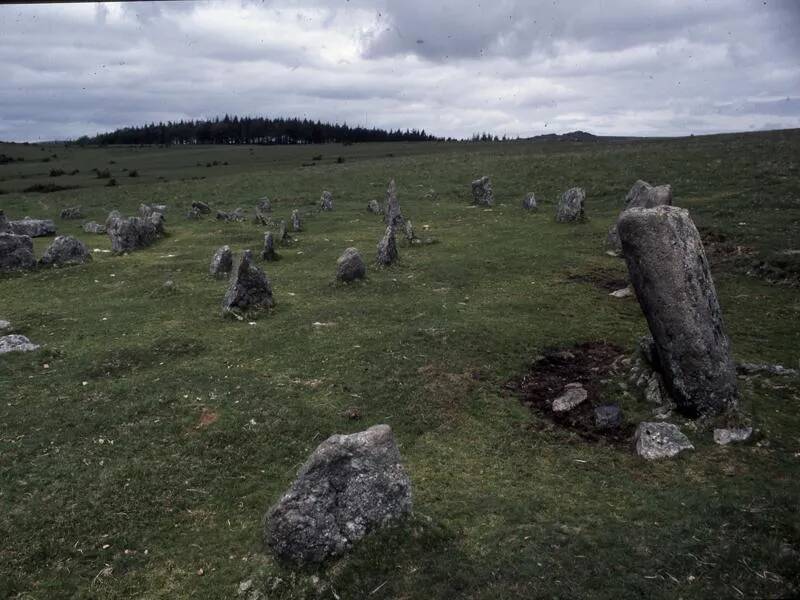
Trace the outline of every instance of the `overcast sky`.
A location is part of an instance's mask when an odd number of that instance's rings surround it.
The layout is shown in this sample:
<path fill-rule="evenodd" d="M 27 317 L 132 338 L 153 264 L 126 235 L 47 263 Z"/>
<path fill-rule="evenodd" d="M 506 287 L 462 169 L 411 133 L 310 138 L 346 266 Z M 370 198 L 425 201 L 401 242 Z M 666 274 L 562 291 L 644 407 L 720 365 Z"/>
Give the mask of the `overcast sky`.
<path fill-rule="evenodd" d="M 0 6 L 0 139 L 26 141 L 70 138 L 153 121 L 233 115 L 295 116 L 388 128 L 418 128 L 442 136 L 467 136 L 478 131 L 524 136 L 581 129 L 598 134 L 663 135 L 800 127 L 800 0 L 624 0 L 552 1 L 516 0 L 284 1 L 197 2 Z"/>

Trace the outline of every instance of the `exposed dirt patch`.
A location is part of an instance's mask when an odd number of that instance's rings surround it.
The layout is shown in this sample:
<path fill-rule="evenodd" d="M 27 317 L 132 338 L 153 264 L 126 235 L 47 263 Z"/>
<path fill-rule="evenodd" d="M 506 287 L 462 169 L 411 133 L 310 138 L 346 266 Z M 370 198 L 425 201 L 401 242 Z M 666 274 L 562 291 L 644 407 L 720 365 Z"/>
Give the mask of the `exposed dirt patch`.
<path fill-rule="evenodd" d="M 624 422 L 617 428 L 601 430 L 594 425 L 594 407 L 609 403 L 603 396 L 603 389 L 620 369 L 620 360 L 626 355 L 620 347 L 603 342 L 584 342 L 571 347 L 550 349 L 534 360 L 528 373 L 517 379 L 507 383 L 505 387 L 519 397 L 522 403 L 538 413 L 557 426 L 572 430 L 588 441 L 606 441 L 617 444 L 628 444 L 634 430 L 634 424 Z M 552 402 L 564 392 L 566 385 L 579 382 L 588 393 L 587 399 L 572 410 L 560 413 L 552 411 Z"/>
<path fill-rule="evenodd" d="M 455 420 L 459 413 L 463 400 L 482 377 L 479 371 L 472 369 L 467 369 L 460 373 L 453 373 L 448 371 L 445 365 L 437 364 L 428 364 L 418 369 L 418 373 L 423 376 L 426 382 L 425 389 L 433 400 L 441 407 L 444 412 Z"/>
<path fill-rule="evenodd" d="M 571 283 L 581 283 L 591 285 L 605 291 L 610 292 L 626 287 L 630 282 L 625 275 L 617 271 L 602 269 L 596 269 L 591 271 L 582 273 L 571 274 L 567 276 L 567 281 Z"/>
<path fill-rule="evenodd" d="M 209 426 L 218 420 L 219 416 L 216 412 L 208 408 L 203 407 L 202 411 L 195 429 L 201 429 L 205 428 Z"/>
<path fill-rule="evenodd" d="M 713 228 L 707 227 L 698 228 L 705 251 L 709 261 L 713 265 L 729 261 L 732 259 L 740 259 L 754 256 L 756 252 L 753 247 L 739 244 L 729 239 L 727 235 Z"/>

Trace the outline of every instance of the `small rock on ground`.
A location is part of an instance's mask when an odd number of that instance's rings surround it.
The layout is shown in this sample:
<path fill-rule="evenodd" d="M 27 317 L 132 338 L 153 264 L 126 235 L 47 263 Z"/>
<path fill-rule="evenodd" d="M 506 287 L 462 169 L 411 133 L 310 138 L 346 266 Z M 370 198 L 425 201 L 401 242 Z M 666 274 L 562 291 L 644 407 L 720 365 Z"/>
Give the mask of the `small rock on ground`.
<path fill-rule="evenodd" d="M 744 427 L 742 428 L 718 428 L 714 429 L 713 436 L 715 443 L 722 445 L 726 445 L 733 442 L 740 442 L 747 441 L 751 436 L 753 432 L 752 427 Z"/>
<path fill-rule="evenodd" d="M 553 401 L 552 408 L 553 412 L 565 412 L 571 410 L 586 400 L 588 396 L 588 393 L 581 383 L 570 383 L 565 386 L 562 394 Z"/>
<path fill-rule="evenodd" d="M 685 450 L 694 450 L 694 447 L 689 440 L 676 425 L 669 423 L 641 422 L 637 428 L 634 437 L 636 454 L 648 460 L 652 460 L 672 457 Z"/>
<path fill-rule="evenodd" d="M 14 352 L 25 352 L 37 350 L 40 346 L 31 342 L 27 337 L 16 334 L 13 334 L 0 337 L 0 354 L 4 354 Z"/>

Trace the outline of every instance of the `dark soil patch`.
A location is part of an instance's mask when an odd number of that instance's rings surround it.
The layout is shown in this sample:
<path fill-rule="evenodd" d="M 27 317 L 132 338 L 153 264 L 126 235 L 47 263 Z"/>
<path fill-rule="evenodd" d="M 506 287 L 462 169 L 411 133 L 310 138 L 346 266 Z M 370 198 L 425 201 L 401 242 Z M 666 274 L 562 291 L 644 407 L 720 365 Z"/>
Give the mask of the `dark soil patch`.
<path fill-rule="evenodd" d="M 66 190 L 75 189 L 78 187 L 76 186 L 65 186 L 49 183 L 47 184 L 36 184 L 28 187 L 23 190 L 24 193 L 49 193 Z"/>
<path fill-rule="evenodd" d="M 549 349 L 534 360 L 528 373 L 506 384 L 506 388 L 518 396 L 523 404 L 557 426 L 574 431 L 587 441 L 597 442 L 604 441 L 616 444 L 628 444 L 634 431 L 634 424 L 624 422 L 619 428 L 600 430 L 594 425 L 594 407 L 610 403 L 603 398 L 603 388 L 617 373 L 619 362 L 625 355 L 621 347 L 603 342 L 583 342 L 567 348 Z M 581 383 L 588 393 L 587 400 L 572 410 L 561 413 L 552 412 L 552 401 L 563 393 L 565 386 L 570 383 Z"/>
<path fill-rule="evenodd" d="M 567 277 L 567 281 L 571 283 L 581 283 L 591 285 L 605 291 L 611 292 L 626 287 L 629 283 L 628 279 L 622 274 L 616 271 L 598 269 L 589 272 L 572 274 Z"/>

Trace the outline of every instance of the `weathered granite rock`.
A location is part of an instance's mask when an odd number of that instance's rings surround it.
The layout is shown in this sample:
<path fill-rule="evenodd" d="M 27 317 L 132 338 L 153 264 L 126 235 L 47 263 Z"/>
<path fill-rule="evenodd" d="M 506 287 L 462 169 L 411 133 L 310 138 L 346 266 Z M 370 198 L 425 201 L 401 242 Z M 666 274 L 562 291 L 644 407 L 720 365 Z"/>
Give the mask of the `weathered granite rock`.
<path fill-rule="evenodd" d="M 636 454 L 648 460 L 672 457 L 685 450 L 693 450 L 694 447 L 689 440 L 676 425 L 669 423 L 643 422 L 637 426 L 634 438 Z"/>
<path fill-rule="evenodd" d="M 61 266 L 83 264 L 92 261 L 92 257 L 89 251 L 83 242 L 69 235 L 61 235 L 56 237 L 52 243 L 48 246 L 39 262 L 42 266 Z"/>
<path fill-rule="evenodd" d="M 376 214 L 382 214 L 383 212 L 382 208 L 377 200 L 373 199 L 368 202 L 367 207 L 367 211 Z"/>
<path fill-rule="evenodd" d="M 148 218 L 154 213 L 160 213 L 161 215 L 165 215 L 167 210 L 167 206 L 162 204 L 160 205 L 157 204 L 149 205 L 142 203 L 139 207 L 139 216 L 144 218 Z"/>
<path fill-rule="evenodd" d="M 33 244 L 32 239 L 28 236 L 12 234 L 13 233 L 0 233 L 0 272 L 7 272 L 33 269 L 36 265 L 36 260 L 33 251 Z"/>
<path fill-rule="evenodd" d="M 107 222 L 107 230 L 112 246 L 112 252 L 119 254 L 145 248 L 155 242 L 159 236 L 159 230 L 163 231 L 163 225 L 159 226 L 161 224 L 160 213 L 153 213 L 154 217 L 147 218 L 137 217 L 119 217 L 112 215 Z"/>
<path fill-rule="evenodd" d="M 752 436 L 753 431 L 752 427 L 743 427 L 741 428 L 715 428 L 713 432 L 713 438 L 715 442 L 720 445 L 726 445 L 733 442 L 743 442 L 748 440 Z"/>
<path fill-rule="evenodd" d="M 272 209 L 270 200 L 263 196 L 259 201 L 255 208 L 255 222 L 261 225 L 269 226 L 271 222 L 270 214 Z"/>
<path fill-rule="evenodd" d="M 22 335 L 14 334 L 13 334 L 0 337 L 0 354 L 4 354 L 14 352 L 27 352 L 36 350 L 40 348 L 40 346 L 31 342 L 28 338 Z"/>
<path fill-rule="evenodd" d="M 376 262 L 380 265 L 387 266 L 393 263 L 398 257 L 398 253 L 395 234 L 395 230 L 393 226 L 389 225 L 386 229 L 383 237 L 379 242 L 377 246 L 377 253 Z"/>
<path fill-rule="evenodd" d="M 585 212 L 584 208 L 585 200 L 585 189 L 578 187 L 574 187 L 566 191 L 561 197 L 556 208 L 556 222 L 571 222 L 580 221 L 585 219 Z"/>
<path fill-rule="evenodd" d="M 190 220 L 197 220 L 201 218 L 202 214 L 199 209 L 195 208 L 196 207 L 191 207 L 188 211 L 186 215 L 186 218 Z"/>
<path fill-rule="evenodd" d="M 89 221 L 91 222 L 84 223 L 82 228 L 85 233 L 98 234 L 105 234 L 107 230 L 105 226 L 98 223 L 94 221 Z"/>
<path fill-rule="evenodd" d="M 745 375 L 763 374 L 779 376 L 797 376 L 799 370 L 785 367 L 779 364 L 755 363 L 742 362 L 735 365 L 738 373 Z"/>
<path fill-rule="evenodd" d="M 403 225 L 403 218 L 400 207 L 395 180 L 391 179 L 387 189 L 384 214 L 384 221 L 389 227 L 398 228 Z"/>
<path fill-rule="evenodd" d="M 302 225 L 302 221 L 300 213 L 298 209 L 294 209 L 291 214 L 291 223 L 293 232 L 301 232 L 303 229 Z"/>
<path fill-rule="evenodd" d="M 278 259 L 278 256 L 275 250 L 275 237 L 272 232 L 266 232 L 264 235 L 264 239 L 263 248 L 261 254 L 262 259 L 269 261 L 274 261 Z"/>
<path fill-rule="evenodd" d="M 10 231 L 17 235 L 22 235 L 32 237 L 52 236 L 56 234 L 56 228 L 54 222 L 48 219 L 33 219 L 26 217 L 20 220 L 9 221 Z"/>
<path fill-rule="evenodd" d="M 264 196 L 264 197 L 260 198 L 257 205 L 257 209 L 262 212 L 271 212 L 272 210 L 271 202 L 268 197 Z"/>
<path fill-rule="evenodd" d="M 277 222 L 275 232 L 275 238 L 280 244 L 287 245 L 292 243 L 292 239 L 288 232 L 285 221 L 281 219 Z"/>
<path fill-rule="evenodd" d="M 12 330 L 12 326 L 10 322 L 6 320 L 0 319 L 0 334 L 4 334 L 11 331 Z"/>
<path fill-rule="evenodd" d="M 82 219 L 84 215 L 80 206 L 71 207 L 65 208 L 60 212 L 60 218 L 64 220 Z"/>
<path fill-rule="evenodd" d="M 493 190 L 491 182 L 488 176 L 483 176 L 471 182 L 471 186 L 473 198 L 473 204 L 481 206 L 492 206 L 494 202 Z"/>
<path fill-rule="evenodd" d="M 216 219 L 226 222 L 242 222 L 246 220 L 244 212 L 241 208 L 236 208 L 234 211 L 228 212 L 218 210 L 216 214 Z"/>
<path fill-rule="evenodd" d="M 366 266 L 360 254 L 356 248 L 348 247 L 344 252 L 337 260 L 336 278 L 341 281 L 345 282 L 349 282 L 354 280 L 363 278 L 366 274 Z"/>
<path fill-rule="evenodd" d="M 223 313 L 235 313 L 270 308 L 275 305 L 271 284 L 263 270 L 253 264 L 252 251 L 245 250 L 231 277 L 230 284 L 223 301 Z"/>
<path fill-rule="evenodd" d="M 9 222 L 3 210 L 0 210 L 0 233 L 11 233 L 11 227 Z"/>
<path fill-rule="evenodd" d="M 413 225 L 411 219 L 405 219 L 403 225 L 403 231 L 406 241 L 413 244 L 417 239 Z"/>
<path fill-rule="evenodd" d="M 325 190 L 322 193 L 320 201 L 320 211 L 333 211 L 334 209 L 333 194 L 329 191 Z"/>
<path fill-rule="evenodd" d="M 585 401 L 588 397 L 588 393 L 581 383 L 571 383 L 566 385 L 561 394 L 552 402 L 552 410 L 555 412 L 566 412 L 573 409 Z"/>
<path fill-rule="evenodd" d="M 623 211 L 632 208 L 651 208 L 661 205 L 672 205 L 672 191 L 670 185 L 663 185 L 654 187 L 647 183 L 638 179 L 626 196 Z M 615 221 L 608 233 L 606 242 L 608 247 L 615 253 L 621 252 L 621 245 L 617 228 L 617 222 Z"/>
<path fill-rule="evenodd" d="M 211 213 L 211 209 L 209 205 L 201 201 L 193 201 L 191 204 L 191 208 L 196 210 L 200 214 L 206 214 L 206 215 Z"/>
<path fill-rule="evenodd" d="M 300 470 L 292 486 L 268 512 L 264 520 L 264 541 L 280 558 L 302 564 L 319 563 L 344 553 L 371 531 L 394 523 L 409 515 L 412 510 L 411 483 L 401 461 L 400 453 L 391 430 L 387 425 L 377 425 L 364 431 L 348 435 L 333 435 L 320 444 Z"/>
<path fill-rule="evenodd" d="M 529 192 L 524 198 L 522 202 L 522 208 L 528 210 L 534 210 L 532 211 L 538 210 L 538 207 L 534 192 Z"/>
<path fill-rule="evenodd" d="M 233 253 L 229 245 L 225 245 L 217 249 L 217 250 L 213 256 L 209 268 L 209 274 L 214 277 L 221 278 L 229 275 L 233 268 Z"/>
<path fill-rule="evenodd" d="M 106 230 L 110 227 L 113 221 L 123 218 L 123 215 L 117 210 L 111 210 L 105 222 Z"/>
<path fill-rule="evenodd" d="M 660 206 L 652 209 L 634 208 L 624 211 L 619 220 L 619 232 L 630 277 L 654 340 L 660 369 L 669 394 L 682 412 L 691 415 L 718 414 L 737 405 L 736 375 L 717 297 L 699 234 L 686 210 L 670 206 Z"/>
<path fill-rule="evenodd" d="M 597 429 L 603 430 L 614 429 L 620 426 L 623 420 L 622 416 L 622 412 L 619 406 L 615 405 L 602 405 L 594 408 L 594 422 Z"/>
<path fill-rule="evenodd" d="M 631 285 L 625 287 L 614 291 L 609 293 L 610 296 L 621 299 L 630 297 L 634 295 L 634 291 Z"/>
<path fill-rule="evenodd" d="M 153 210 L 145 219 L 152 225 L 156 232 L 157 236 L 162 236 L 165 232 L 164 226 L 165 218 L 162 212 Z"/>

